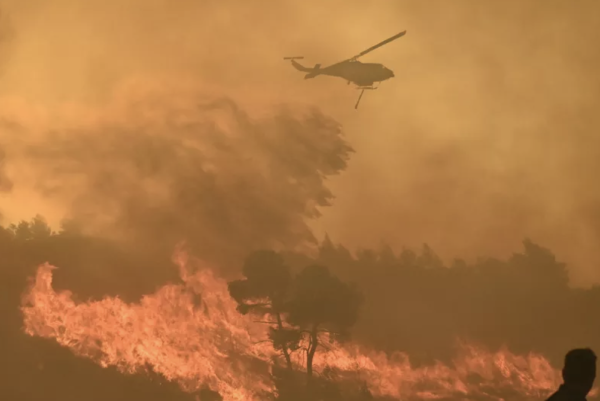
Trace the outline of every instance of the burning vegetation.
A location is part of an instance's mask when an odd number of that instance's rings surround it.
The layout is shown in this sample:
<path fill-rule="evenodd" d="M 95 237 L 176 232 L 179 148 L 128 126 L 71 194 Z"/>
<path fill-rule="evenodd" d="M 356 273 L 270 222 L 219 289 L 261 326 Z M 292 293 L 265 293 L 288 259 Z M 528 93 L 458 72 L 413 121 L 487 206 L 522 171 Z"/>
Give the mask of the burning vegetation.
<path fill-rule="evenodd" d="M 546 278 L 554 267 L 558 273 L 563 266 L 554 262 L 550 253 L 526 241 L 526 251 L 507 261 L 487 261 L 472 265 L 443 266 L 429 249 L 419 253 L 407 251 L 398 256 L 385 250 L 353 256 L 328 242 L 321 245 L 319 256 L 311 259 L 301 255 L 260 251 L 250 254 L 241 268 L 241 278 L 228 281 L 207 264 L 178 249 L 173 258 L 178 278 L 144 295 L 98 296 L 77 285 L 80 257 L 84 255 L 127 265 L 128 255 L 116 244 L 66 230 L 53 234 L 40 217 L 2 230 L 2 246 L 10 264 L 18 262 L 24 270 L 2 269 L 14 273 L 5 293 L 5 320 L 12 317 L 3 342 L 23 354 L 18 364 L 21 374 L 41 376 L 43 371 L 69 371 L 74 365 L 87 367 L 73 377 L 93 371 L 87 360 L 100 366 L 86 381 L 86 389 L 69 388 L 61 374 L 55 377 L 54 395 L 68 401 L 86 394 L 86 399 L 112 396 L 111 391 L 101 387 L 96 395 L 93 390 L 107 384 L 128 394 L 129 399 L 186 399 L 193 396 L 202 399 L 244 400 L 274 398 L 282 400 L 317 399 L 329 400 L 408 399 L 488 400 L 544 398 L 560 384 L 560 374 L 547 351 L 532 343 L 529 351 L 514 352 L 524 345 L 511 344 L 510 317 L 499 313 L 506 341 L 500 346 L 477 323 L 461 320 L 461 314 L 481 312 L 495 313 L 489 306 L 496 294 L 491 293 L 448 317 L 443 293 L 433 295 L 436 280 L 445 280 L 449 287 L 460 288 L 459 282 L 469 279 L 483 293 L 491 291 L 486 285 L 495 273 L 524 275 L 539 274 L 538 294 L 551 293 L 570 303 L 554 314 L 569 313 L 597 296 L 597 290 L 576 291 L 561 287 Z M 452 357 L 435 361 L 420 357 L 418 334 L 406 321 L 407 348 L 382 342 L 381 330 L 389 330 L 389 320 L 400 319 L 425 298 L 430 299 L 432 326 L 441 331 L 448 320 L 454 320 L 458 330 L 444 333 L 447 338 L 463 334 L 465 340 L 451 347 Z M 389 279 L 410 278 L 415 293 L 390 292 L 377 277 L 396 268 L 396 275 L 385 275 Z M 396 311 L 387 322 L 364 318 L 375 308 L 384 308 L 380 298 L 369 296 L 377 290 Z M 26 269 L 46 259 L 64 262 L 64 269 L 41 263 L 35 271 Z M 22 315 L 17 316 L 8 306 L 12 296 L 12 303 L 21 295 Z M 97 270 L 93 289 L 112 283 Z M 532 296 L 511 321 L 540 302 Z M 28 389 L 28 399 L 43 399 L 47 390 Z M 19 337 L 17 319 L 22 319 L 28 338 Z M 433 349 L 444 346 L 431 337 L 423 336 Z M 506 281 L 517 294 L 523 281 Z M 38 336 L 57 342 L 64 350 L 56 349 Z M 4 388 L 8 391 L 20 389 L 17 381 Z M 28 288 L 22 293 L 25 278 L 33 274 Z M 66 252 L 77 242 L 82 248 L 72 253 Z M 348 257 L 344 274 L 338 263 Z M 591 329 L 582 323 L 574 332 Z M 523 338 L 527 338 L 531 327 L 524 326 Z M 428 279 L 422 281 L 416 278 L 419 273 Z M 502 286 L 502 280 L 490 284 Z"/>
<path fill-rule="evenodd" d="M 505 388 L 527 397 L 542 396 L 557 386 L 559 377 L 542 356 L 518 357 L 505 350 L 490 354 L 469 346 L 464 348 L 462 357 L 451 368 L 440 364 L 414 370 L 405 355 L 399 354 L 388 356 L 364 349 L 356 344 L 336 342 L 337 335 L 343 334 L 355 320 L 360 298 L 355 291 L 331 275 L 325 267 L 308 266 L 296 276 L 290 299 L 286 299 L 284 289 L 291 281 L 281 260 L 271 253 L 257 253 L 249 258 L 244 270 L 247 279 L 231 282 L 229 288 L 239 303 L 230 298 L 226 282 L 214 276 L 211 270 L 201 264 L 194 266 L 180 253 L 176 258 L 184 284 L 166 286 L 135 304 L 127 304 L 115 297 L 88 303 L 75 303 L 68 291 L 57 293 L 51 288 L 53 266 L 46 264 L 39 268 L 33 285 L 26 295 L 24 310 L 26 333 L 55 339 L 78 355 L 94 359 L 103 366 L 115 366 L 124 372 L 133 373 L 151 365 L 153 370 L 180 384 L 185 391 L 196 392 L 206 385 L 227 400 L 250 400 L 273 392 L 283 399 L 305 399 L 300 388 L 316 393 L 331 391 L 338 378 L 358 380 L 365 395 L 410 399 L 496 396 Z M 264 330 L 263 322 L 245 318 L 236 311 L 251 311 L 263 319 L 276 318 L 270 330 Z M 275 381 L 271 382 L 269 367 L 282 353 L 286 358 L 286 369 L 275 369 Z M 308 383 L 297 383 L 293 373 L 305 371 Z M 318 381 L 313 376 L 313 367 L 320 373 Z M 243 302 L 250 299 L 258 301 L 251 304 Z M 473 376 L 479 376 L 480 382 L 474 381 Z"/>

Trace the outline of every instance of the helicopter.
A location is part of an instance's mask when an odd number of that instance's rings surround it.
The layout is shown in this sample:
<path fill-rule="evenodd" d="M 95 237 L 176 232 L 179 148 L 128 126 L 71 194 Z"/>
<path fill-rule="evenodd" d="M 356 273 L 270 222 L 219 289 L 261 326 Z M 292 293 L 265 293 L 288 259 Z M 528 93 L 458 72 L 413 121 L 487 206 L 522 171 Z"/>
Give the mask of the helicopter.
<path fill-rule="evenodd" d="M 305 58 L 303 56 L 291 57 L 284 57 L 284 60 L 290 60 L 292 65 L 299 71 L 307 73 L 303 78 L 310 79 L 320 75 L 325 75 L 342 78 L 347 81 L 347 84 L 353 83 L 361 92 L 354 108 L 357 109 L 365 90 L 373 90 L 378 88 L 374 86 L 376 82 L 381 82 L 394 77 L 394 72 L 381 64 L 375 63 L 363 63 L 357 60 L 368 53 L 405 35 L 407 31 L 403 31 L 365 50 L 353 57 L 336 63 L 321 69 L 321 64 L 317 64 L 312 68 L 301 65 L 297 60 Z"/>

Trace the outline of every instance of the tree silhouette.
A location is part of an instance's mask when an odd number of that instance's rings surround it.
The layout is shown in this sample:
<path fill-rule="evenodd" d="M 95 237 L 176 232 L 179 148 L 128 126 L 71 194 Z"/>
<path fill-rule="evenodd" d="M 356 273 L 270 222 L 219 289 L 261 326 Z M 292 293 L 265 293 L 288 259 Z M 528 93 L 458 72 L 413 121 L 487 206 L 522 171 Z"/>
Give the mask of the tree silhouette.
<path fill-rule="evenodd" d="M 307 338 L 308 343 L 306 365 L 308 380 L 310 384 L 313 373 L 313 360 L 320 343 L 319 334 L 328 333 L 331 340 L 347 335 L 349 330 L 357 320 L 359 308 L 362 302 L 362 296 L 358 291 L 331 274 L 328 268 L 317 265 L 312 265 L 303 269 L 295 279 L 292 298 L 289 305 L 289 322 L 293 325 L 299 327 L 301 331 Z"/>
<path fill-rule="evenodd" d="M 13 232 L 15 239 L 20 240 L 38 240 L 50 238 L 53 233 L 43 216 L 37 215 L 30 221 L 22 221 L 17 224 L 13 224 L 9 226 L 9 230 Z"/>
<path fill-rule="evenodd" d="M 243 314 L 251 313 L 262 317 L 266 315 L 270 316 L 274 321 L 270 320 L 265 322 L 272 325 L 269 336 L 274 348 L 284 355 L 288 369 L 292 371 L 292 363 L 290 353 L 298 348 L 301 334 L 293 328 L 285 327 L 282 315 L 286 312 L 289 291 L 292 281 L 292 276 L 289 268 L 284 262 L 283 258 L 275 252 L 267 250 L 261 250 L 250 254 L 245 261 L 242 272 L 245 279 L 232 281 L 228 285 L 230 295 L 238 304 L 238 311 Z"/>

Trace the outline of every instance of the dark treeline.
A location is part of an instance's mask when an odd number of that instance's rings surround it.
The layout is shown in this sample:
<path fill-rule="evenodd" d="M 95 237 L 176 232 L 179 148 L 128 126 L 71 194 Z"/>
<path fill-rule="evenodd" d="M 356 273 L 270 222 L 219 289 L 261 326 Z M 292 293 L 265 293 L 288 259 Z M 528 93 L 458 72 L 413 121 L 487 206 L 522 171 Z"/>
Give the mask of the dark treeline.
<path fill-rule="evenodd" d="M 457 340 L 471 341 L 488 347 L 493 350 L 505 345 L 515 353 L 540 352 L 550 359 L 556 366 L 560 366 L 565 351 L 576 346 L 588 346 L 600 348 L 600 321 L 596 318 L 600 311 L 600 287 L 596 286 L 589 289 L 570 289 L 566 265 L 557 261 L 550 251 L 528 240 L 523 242 L 524 249 L 505 260 L 489 258 L 470 263 L 458 259 L 447 266 L 426 244 L 419 252 L 405 250 L 396 255 L 388 246 L 377 251 L 365 250 L 353 255 L 342 246 L 336 246 L 327 238 L 320 248 L 319 256 L 310 262 L 326 265 L 339 276 L 358 285 L 364 295 L 365 303 L 353 332 L 354 339 L 387 351 L 401 350 L 409 352 L 414 362 L 429 362 L 433 359 L 449 359 L 456 351 Z M 289 261 L 299 267 L 309 262 L 304 255 L 288 255 Z"/>
<path fill-rule="evenodd" d="M 425 363 L 434 359 L 444 359 L 453 355 L 456 338 L 473 341 L 494 349 L 504 344 L 517 354 L 536 350 L 549 357 L 558 367 L 565 350 L 582 345 L 600 348 L 600 325 L 595 318 L 600 310 L 600 288 L 577 290 L 569 288 L 566 267 L 555 260 L 551 252 L 529 241 L 524 241 L 524 249 L 506 260 L 484 259 L 471 264 L 456 260 L 448 267 L 427 246 L 417 252 L 408 249 L 396 255 L 390 248 L 362 251 L 355 254 L 326 240 L 322 245 L 318 257 L 313 259 L 297 254 L 284 254 L 285 260 L 295 274 L 314 264 L 327 267 L 334 276 L 357 285 L 363 299 L 357 322 L 352 327 L 351 338 L 364 344 L 388 351 L 407 351 L 415 361 Z M 121 244 L 81 234 L 76 225 L 67 224 L 57 233 L 52 232 L 43 219 L 39 218 L 0 229 L 0 322 L 0 386 L 3 398 L 30 400 L 60 399 L 64 401 L 87 400 L 186 400 L 192 398 L 152 373 L 132 376 L 121 375 L 114 369 L 104 369 L 92 362 L 78 357 L 51 341 L 27 336 L 22 332 L 22 317 L 19 310 L 21 296 L 38 265 L 46 261 L 60 267 L 55 274 L 54 288 L 72 290 L 78 300 L 97 299 L 105 295 L 118 295 L 128 301 L 134 301 L 167 282 L 179 281 L 168 254 L 160 255 L 126 247 Z M 209 392 L 203 392 L 203 400 L 215 397 Z"/>

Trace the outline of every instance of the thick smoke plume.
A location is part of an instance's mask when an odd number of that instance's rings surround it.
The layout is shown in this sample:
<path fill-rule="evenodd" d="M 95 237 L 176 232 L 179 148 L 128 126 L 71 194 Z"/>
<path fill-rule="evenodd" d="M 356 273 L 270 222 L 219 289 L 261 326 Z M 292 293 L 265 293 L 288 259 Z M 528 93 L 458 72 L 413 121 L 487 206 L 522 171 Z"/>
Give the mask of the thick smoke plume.
<path fill-rule="evenodd" d="M 343 138 L 340 125 L 316 110 L 281 106 L 259 117 L 252 116 L 232 99 L 192 91 L 161 90 L 149 90 L 138 96 L 129 93 L 107 108 L 91 112 L 81 109 L 75 117 L 66 117 L 60 126 L 39 133 L 24 121 L 15 121 L 31 139 L 24 145 L 11 147 L 13 157 L 21 172 L 30 171 L 41 197 L 68 205 L 66 218 L 100 235 L 137 244 L 141 247 L 169 251 L 184 238 L 194 250 L 213 261 L 234 265 L 250 251 L 261 248 L 290 249 L 310 245 L 314 240 L 306 220 L 319 216 L 318 208 L 329 204 L 332 195 L 325 185 L 326 177 L 342 171 L 351 150 Z"/>
<path fill-rule="evenodd" d="M 15 33 L 10 52 L 1 51 L 5 66 L 0 87 L 0 96 L 24 99 L 23 118 L 43 126 L 41 132 L 58 131 L 57 116 L 44 120 L 34 110 L 52 110 L 66 102 L 97 105 L 101 109 L 113 96 L 115 89 L 134 77 L 182 77 L 218 88 L 217 94 L 232 93 L 250 103 L 261 100 L 312 102 L 342 123 L 356 153 L 346 173 L 330 183 L 338 199 L 316 224 L 317 234 L 329 232 L 334 239 L 351 247 L 372 246 L 384 239 L 396 248 L 428 242 L 446 258 L 457 256 L 508 255 L 527 236 L 550 247 L 569 264 L 572 283 L 583 286 L 598 280 L 598 194 L 593 172 L 599 170 L 597 94 L 599 89 L 598 20 L 600 3 L 595 0 L 526 2 L 516 0 L 483 3 L 476 0 L 372 2 L 353 0 L 301 3 L 291 0 L 272 2 L 267 9 L 245 1 L 129 1 L 125 2 L 2 0 L 0 5 L 11 18 Z M 347 58 L 405 28 L 407 36 L 365 57 L 365 61 L 381 62 L 395 71 L 397 77 L 364 99 L 357 113 L 352 109 L 357 92 L 342 82 L 319 78 L 307 82 L 280 59 L 284 56 L 305 55 L 307 63 L 329 63 Z M 56 222 L 70 207 L 69 202 L 53 206 L 37 199 L 30 180 L 16 182 L 12 199 L 1 201 L 10 219 L 27 218 L 39 211 Z M 16 136 L 2 131 L 3 142 Z"/>

